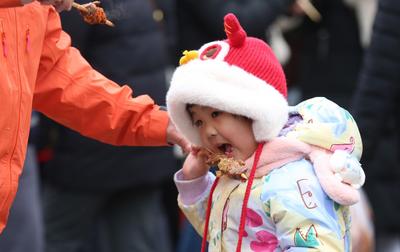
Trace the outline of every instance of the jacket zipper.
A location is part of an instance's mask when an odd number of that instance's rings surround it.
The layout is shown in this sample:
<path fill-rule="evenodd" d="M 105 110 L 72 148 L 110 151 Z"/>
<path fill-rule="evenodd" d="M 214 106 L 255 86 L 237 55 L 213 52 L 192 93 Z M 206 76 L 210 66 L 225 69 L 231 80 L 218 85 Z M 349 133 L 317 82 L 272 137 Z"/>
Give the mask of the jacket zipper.
<path fill-rule="evenodd" d="M 17 126 L 15 130 L 15 141 L 13 145 L 12 150 L 10 157 L 9 164 L 10 181 L 12 181 L 13 177 L 12 168 L 12 161 L 14 157 L 16 151 L 19 138 L 20 134 L 21 121 L 22 91 L 21 75 L 20 70 L 19 55 L 20 57 L 18 42 L 20 38 L 19 39 L 18 32 L 19 28 L 18 21 L 18 17 L 17 10 L 14 10 L 14 18 L 15 22 L 14 23 L 16 34 L 15 40 L 16 46 L 16 62 L 17 76 L 15 76 L 19 79 L 17 80 L 18 84 L 18 103 Z M 7 201 L 11 200 L 8 198 L 12 195 L 10 194 L 9 194 L 6 199 L 6 201 Z"/>
<path fill-rule="evenodd" d="M 22 88 L 21 77 L 20 68 L 19 49 L 18 42 L 20 38 L 19 39 L 18 32 L 18 19 L 17 10 L 14 10 L 15 23 L 16 37 L 15 39 L 16 43 L 16 64 L 18 83 L 18 120 L 16 132 L 17 132 L 16 137 L 10 161 L 10 168 L 11 166 L 11 161 L 13 157 L 14 156 L 18 141 L 20 128 L 21 118 L 22 95 Z"/>

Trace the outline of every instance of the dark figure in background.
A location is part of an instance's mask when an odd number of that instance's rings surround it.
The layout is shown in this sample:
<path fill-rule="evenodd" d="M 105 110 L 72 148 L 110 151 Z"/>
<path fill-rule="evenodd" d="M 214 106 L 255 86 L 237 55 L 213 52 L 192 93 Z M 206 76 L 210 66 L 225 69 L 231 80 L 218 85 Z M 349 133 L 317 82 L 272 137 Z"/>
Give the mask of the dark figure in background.
<path fill-rule="evenodd" d="M 266 29 L 274 22 L 277 17 L 287 12 L 289 8 L 296 0 L 235 0 L 231 1 L 211 0 L 177 0 L 178 29 L 178 57 L 184 49 L 198 49 L 206 42 L 225 38 L 224 31 L 220 29 L 221 21 L 226 14 L 230 12 L 235 14 L 241 20 L 241 24 L 244 28 L 249 36 L 261 38 L 265 38 Z"/>
<path fill-rule="evenodd" d="M 373 28 L 370 46 L 366 53 L 357 88 L 352 106 L 353 114 L 363 137 L 364 149 L 363 162 L 368 181 L 365 185 L 365 189 L 370 199 L 373 208 L 377 239 L 376 240 L 376 251 L 382 251 L 389 252 L 400 251 L 400 202 L 397 198 L 400 192 L 399 139 L 398 131 L 400 118 L 399 111 L 400 71 L 400 2 L 396 0 L 379 0 L 378 10 Z"/>
<path fill-rule="evenodd" d="M 342 0 L 316 0 L 312 2 L 321 14 L 322 18 L 319 22 L 314 22 L 308 18 L 304 18 L 302 23 L 294 29 L 286 33 L 285 36 L 291 48 L 292 54 L 291 59 L 285 69 L 290 88 L 297 87 L 300 91 L 302 100 L 317 96 L 324 96 L 340 105 L 344 107 L 348 107 L 355 85 L 361 64 L 363 51 L 360 40 L 359 29 L 356 17 L 355 11 Z"/>
<path fill-rule="evenodd" d="M 55 154 L 44 166 L 42 170 L 44 185 L 44 211 L 46 230 L 46 252 L 77 252 L 82 250 L 91 238 L 89 234 L 97 230 L 100 221 L 103 232 L 98 244 L 91 250 L 86 247 L 85 251 L 108 251 L 112 252 L 145 251 L 170 251 L 171 244 L 166 214 L 162 201 L 162 186 L 165 181 L 169 181 L 177 167 L 171 148 L 141 148 L 108 146 L 83 137 L 76 133 L 60 126 L 50 125 L 51 141 L 47 143 L 52 145 Z M 63 27 L 71 36 L 74 44 L 92 65 L 106 76 L 120 83 L 129 83 L 134 87 L 135 95 L 148 94 L 159 104 L 165 104 L 166 81 L 165 70 L 168 63 L 168 49 L 169 39 L 166 35 L 169 29 L 165 20 L 174 16 L 169 9 L 172 5 L 168 1 L 126 0 L 104 0 L 101 5 L 108 11 L 108 16 L 115 24 L 115 29 L 104 26 L 91 26 L 83 22 L 77 11 L 66 13 L 62 16 Z M 164 15 L 159 19 L 152 15 L 157 12 Z"/>
<path fill-rule="evenodd" d="M 36 146 L 38 141 L 39 125 L 39 114 L 33 111 L 31 121 L 31 126 L 28 146 L 23 171 L 20 178 L 19 185 L 16 196 L 10 211 L 7 225 L 0 237 L 0 251 L 13 252 L 44 252 L 44 232 L 42 210 L 39 188 L 40 184 L 39 179 L 39 171 L 36 153 Z"/>

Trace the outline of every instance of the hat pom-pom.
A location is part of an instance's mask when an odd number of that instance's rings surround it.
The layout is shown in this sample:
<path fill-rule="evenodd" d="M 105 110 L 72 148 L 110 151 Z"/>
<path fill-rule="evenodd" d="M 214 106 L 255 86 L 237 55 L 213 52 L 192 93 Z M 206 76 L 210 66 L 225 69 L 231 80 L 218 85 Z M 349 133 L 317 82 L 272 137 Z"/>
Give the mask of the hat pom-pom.
<path fill-rule="evenodd" d="M 247 35 L 243 28 L 241 26 L 237 18 L 234 14 L 230 13 L 224 17 L 224 26 L 225 32 L 229 41 L 230 45 L 234 47 L 241 47 L 243 44 L 245 40 Z"/>

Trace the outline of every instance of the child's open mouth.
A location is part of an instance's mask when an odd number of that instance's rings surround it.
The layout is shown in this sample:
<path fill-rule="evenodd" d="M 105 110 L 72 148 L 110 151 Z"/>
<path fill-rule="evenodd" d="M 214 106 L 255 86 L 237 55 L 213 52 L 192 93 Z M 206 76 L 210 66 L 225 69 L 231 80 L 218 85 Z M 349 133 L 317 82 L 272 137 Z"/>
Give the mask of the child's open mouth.
<path fill-rule="evenodd" d="M 231 157 L 233 156 L 233 149 L 232 145 L 228 144 L 222 144 L 218 146 L 218 149 L 226 155 L 226 156 Z"/>

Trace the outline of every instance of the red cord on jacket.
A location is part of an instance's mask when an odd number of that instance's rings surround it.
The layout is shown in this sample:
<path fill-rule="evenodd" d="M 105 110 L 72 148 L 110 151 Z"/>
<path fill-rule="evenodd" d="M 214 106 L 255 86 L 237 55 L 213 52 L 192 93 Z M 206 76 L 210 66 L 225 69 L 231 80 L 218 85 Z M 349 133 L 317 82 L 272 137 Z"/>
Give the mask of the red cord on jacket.
<path fill-rule="evenodd" d="M 205 223 L 204 228 L 202 241 L 201 252 L 205 252 L 206 243 L 207 239 L 208 230 L 210 214 L 211 213 L 212 197 L 214 191 L 218 183 L 219 179 L 219 177 L 217 177 L 213 183 L 213 184 L 210 190 L 210 195 L 208 199 L 207 206 Z"/>
<path fill-rule="evenodd" d="M 236 252 L 240 252 L 241 250 L 242 240 L 246 221 L 247 211 L 247 207 L 250 194 L 255 174 L 256 168 L 260 158 L 264 144 L 265 143 L 260 143 L 257 148 L 254 159 L 253 164 L 247 184 L 247 185 L 243 202 L 240 221 L 239 230 L 238 241 L 237 245 Z"/>
<path fill-rule="evenodd" d="M 254 179 L 255 173 L 256 168 L 260 158 L 264 144 L 265 143 L 260 143 L 257 148 L 254 159 L 253 164 L 248 181 L 242 207 L 239 229 L 238 245 L 237 245 L 236 252 L 240 252 L 241 250 L 242 241 L 244 230 L 247 212 L 247 206 L 251 190 L 251 187 Z M 202 241 L 201 252 L 205 252 L 206 243 L 207 239 L 209 222 L 211 210 L 212 201 L 212 197 L 219 180 L 219 177 L 217 177 L 214 182 L 210 190 L 210 195 L 208 199 L 205 220 L 205 224 L 204 228 Z"/>

